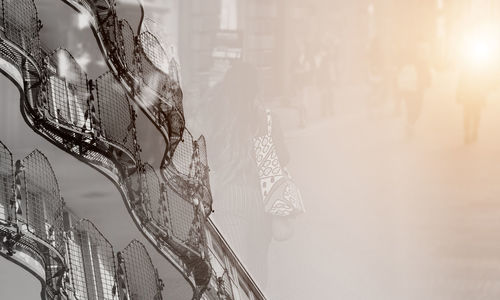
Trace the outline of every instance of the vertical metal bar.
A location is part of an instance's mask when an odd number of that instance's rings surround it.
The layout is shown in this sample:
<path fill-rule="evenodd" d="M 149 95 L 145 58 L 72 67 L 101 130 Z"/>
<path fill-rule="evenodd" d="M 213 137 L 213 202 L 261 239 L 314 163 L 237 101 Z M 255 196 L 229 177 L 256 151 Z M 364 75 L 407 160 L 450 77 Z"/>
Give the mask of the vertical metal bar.
<path fill-rule="evenodd" d="M 64 91 L 66 98 L 66 103 L 68 115 L 66 117 L 69 119 L 67 120 L 70 124 L 71 122 L 71 107 L 69 103 L 68 82 L 67 84 L 66 78 L 63 78 L 63 83 L 64 81 L 63 87 L 64 85 Z M 57 107 L 56 109 L 56 113 L 58 120 L 58 121 L 60 124 L 62 123 L 60 119 L 59 121 L 59 117 L 57 114 Z"/>
<path fill-rule="evenodd" d="M 25 202 L 26 203 L 25 207 L 25 211 L 24 213 L 25 217 L 24 217 L 26 225 L 26 228 L 28 232 L 32 232 L 30 230 L 28 214 L 29 210 L 28 205 L 29 202 L 28 197 L 28 192 L 26 180 L 26 172 L 27 171 L 23 170 L 23 177 Z M 21 208 L 22 206 L 22 188 L 20 192 L 21 194 Z M 17 209 L 15 212 L 16 220 L 16 224 L 18 220 L 17 219 Z M 18 228 L 19 228 L 19 224 L 18 224 Z M 22 217 L 21 220 L 22 222 Z"/>

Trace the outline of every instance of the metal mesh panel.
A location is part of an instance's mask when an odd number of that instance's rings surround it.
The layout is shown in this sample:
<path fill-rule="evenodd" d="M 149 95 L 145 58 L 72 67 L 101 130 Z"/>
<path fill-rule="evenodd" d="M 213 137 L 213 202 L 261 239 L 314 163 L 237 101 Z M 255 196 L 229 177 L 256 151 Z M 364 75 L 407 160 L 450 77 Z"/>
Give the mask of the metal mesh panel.
<path fill-rule="evenodd" d="M 145 18 L 142 25 L 144 29 L 143 32 L 149 32 L 156 38 L 163 49 L 167 56 L 168 61 L 167 62 L 168 66 L 168 70 L 164 70 L 170 77 L 170 79 L 180 84 L 181 78 L 180 79 L 179 64 L 177 60 L 176 60 L 173 46 L 167 44 L 166 42 L 168 34 L 164 29 L 164 26 L 163 26 L 148 18 Z"/>
<path fill-rule="evenodd" d="M 217 283 L 218 293 L 219 299 L 226 300 L 230 300 L 234 299 L 232 288 L 232 284 L 231 279 L 227 270 L 227 269 L 223 272 L 222 276 L 217 277 Z"/>
<path fill-rule="evenodd" d="M 67 245 L 68 249 L 69 268 L 75 296 L 79 299 L 93 300 L 110 299 L 118 299 L 116 290 L 114 252 L 112 246 L 97 228 L 90 221 L 82 220 L 77 223 L 68 233 L 68 241 Z"/>
<path fill-rule="evenodd" d="M 158 93 L 166 100 L 177 108 L 182 113 L 182 91 L 180 87 L 179 76 L 176 62 L 173 58 L 169 57 L 155 36 L 149 32 L 144 32 L 140 34 L 138 39 L 142 49 L 142 56 L 141 63 L 142 77 L 145 84 Z"/>
<path fill-rule="evenodd" d="M 131 27 L 129 23 L 125 20 L 120 20 L 119 23 L 120 29 L 121 45 L 122 49 L 121 53 L 125 56 L 121 58 L 126 64 L 128 70 L 133 74 L 137 74 L 137 67 L 135 55 L 135 37 L 134 32 Z"/>
<path fill-rule="evenodd" d="M 205 214 L 210 214 L 212 207 L 212 199 L 209 182 L 209 171 L 207 163 L 206 148 L 205 140 L 203 136 L 194 142 L 192 135 L 186 129 L 183 134 L 183 139 L 178 144 L 175 150 L 169 165 L 167 165 L 165 174 L 169 180 L 169 185 L 179 193 L 187 201 L 191 201 L 196 198 L 202 202 L 205 210 Z"/>
<path fill-rule="evenodd" d="M 33 0 L 2 0 L 3 6 L 5 34 L 6 38 L 16 44 L 23 49 L 30 53 L 35 60 L 39 61 L 41 57 L 39 36 L 38 33 L 38 17 L 36 7 Z"/>
<path fill-rule="evenodd" d="M 157 300 L 161 299 L 161 291 L 159 287 L 157 274 L 156 270 L 148 253 L 143 244 L 135 240 L 126 247 L 122 253 L 122 256 L 124 260 L 126 275 L 129 288 L 130 298 L 132 300 Z"/>
<path fill-rule="evenodd" d="M 99 77 L 96 81 L 97 99 L 100 123 L 103 136 L 107 139 L 124 147 L 133 154 L 135 146 L 134 139 L 135 141 L 134 131 L 135 125 L 132 118 L 132 109 L 125 92 L 119 83 L 114 77 L 112 73 L 108 72 Z"/>
<path fill-rule="evenodd" d="M 201 135 L 196 142 L 197 142 L 198 146 L 200 163 L 201 162 L 204 166 L 208 167 L 208 157 L 207 153 L 206 140 L 204 136 L 202 135 Z"/>
<path fill-rule="evenodd" d="M 39 150 L 35 150 L 23 159 L 24 171 L 24 186 L 25 190 L 24 205 L 25 209 L 22 217 L 26 223 L 28 231 L 40 238 L 56 247 L 62 253 L 64 253 L 63 230 L 63 215 L 64 205 L 60 195 L 57 180 L 50 164 L 45 156 Z"/>
<path fill-rule="evenodd" d="M 188 177 L 192 177 L 194 175 L 193 160 L 194 149 L 193 140 L 192 136 L 188 130 L 184 130 L 182 140 L 178 144 L 172 157 L 171 162 L 169 166 L 173 165 L 175 173 Z"/>
<path fill-rule="evenodd" d="M 205 213 L 210 215 L 212 208 L 212 203 L 213 201 L 210 189 L 209 172 L 206 143 L 204 136 L 200 136 L 195 144 L 195 154 L 194 161 L 196 169 L 196 180 L 203 185 L 196 188 L 197 197 L 199 197 L 203 204 L 205 208 Z"/>
<path fill-rule="evenodd" d="M 172 111 L 172 112 L 168 114 L 168 120 L 170 140 L 170 149 L 169 149 L 172 153 L 176 148 L 178 144 L 181 140 L 182 135 L 185 129 L 185 125 L 184 118 L 182 112 L 176 111 Z"/>
<path fill-rule="evenodd" d="M 149 61 L 149 62 L 153 64 L 153 67 L 161 71 L 166 74 L 169 74 L 170 69 L 169 66 L 171 58 L 166 52 L 155 35 L 148 31 L 144 31 L 139 36 L 139 41 L 143 50 L 145 55 Z"/>
<path fill-rule="evenodd" d="M 8 220 L 10 215 L 10 201 L 14 200 L 14 196 L 13 163 L 12 154 L 4 144 L 0 141 L 0 220 Z"/>
<path fill-rule="evenodd" d="M 166 186 L 167 202 L 171 231 L 173 237 L 182 242 L 187 246 L 195 250 L 198 249 L 200 242 L 200 225 L 193 204 L 185 200 L 174 190 L 167 184 Z"/>
<path fill-rule="evenodd" d="M 144 171 L 145 181 L 147 190 L 148 200 L 148 208 L 150 209 L 151 215 L 156 224 L 163 228 L 168 226 L 168 214 L 165 201 L 163 198 L 160 181 L 158 176 L 156 172 L 152 166 L 147 163 L 144 167 Z"/>
<path fill-rule="evenodd" d="M 66 49 L 58 49 L 51 54 L 48 58 L 49 63 L 48 67 L 49 73 L 48 111 L 51 117 L 60 123 L 80 131 L 84 128 L 90 130 L 93 126 L 91 117 L 92 109 L 89 99 L 90 94 L 88 90 L 87 81 L 87 76 L 83 71 L 76 61 Z"/>
<path fill-rule="evenodd" d="M 151 217 L 151 211 L 148 207 L 149 201 L 147 200 L 148 196 L 145 192 L 146 187 L 145 182 L 144 171 L 140 167 L 137 172 L 135 172 L 128 177 L 127 185 L 129 189 L 130 193 L 129 195 L 132 208 L 139 218 L 143 223 L 147 223 Z"/>

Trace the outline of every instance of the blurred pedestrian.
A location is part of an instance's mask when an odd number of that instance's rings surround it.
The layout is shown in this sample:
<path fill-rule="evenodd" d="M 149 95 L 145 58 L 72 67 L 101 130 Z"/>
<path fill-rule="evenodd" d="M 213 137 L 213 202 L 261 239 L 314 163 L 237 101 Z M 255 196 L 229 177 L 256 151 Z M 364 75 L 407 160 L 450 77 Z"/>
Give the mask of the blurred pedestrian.
<path fill-rule="evenodd" d="M 425 59 L 424 55 L 420 53 L 418 48 L 417 47 L 409 49 L 398 74 L 398 96 L 404 101 L 406 108 L 407 116 L 406 133 L 408 137 L 413 136 L 416 122 L 420 116 L 425 90 L 431 85 L 431 75 L 429 67 Z"/>
<path fill-rule="evenodd" d="M 324 38 L 317 58 L 316 75 L 316 82 L 320 95 L 321 105 L 321 109 L 323 116 L 328 117 L 334 114 L 334 92 L 336 81 L 336 65 L 335 67 L 336 44 L 331 42 L 326 38 Z"/>
<path fill-rule="evenodd" d="M 281 236 L 280 232 L 273 232 L 273 218 L 271 214 L 266 213 L 260 189 L 260 180 L 257 168 L 254 147 L 254 138 L 265 134 L 267 127 L 267 112 L 259 106 L 258 101 L 259 88 L 257 70 L 248 64 L 236 61 L 233 66 L 228 70 L 221 83 L 214 88 L 215 92 L 207 106 L 208 115 L 212 117 L 206 121 L 207 139 L 212 146 L 209 155 L 211 171 L 211 179 L 213 195 L 217 200 L 214 204 L 214 220 L 245 264 L 256 278 L 258 282 L 264 284 L 267 280 L 267 265 L 268 249 L 274 233 Z M 288 159 L 280 132 L 277 118 L 275 118 L 274 139 L 280 159 L 285 166 Z M 290 231 L 290 224 L 285 223 L 275 226 L 276 230 Z"/>
<path fill-rule="evenodd" d="M 313 82 L 313 58 L 311 55 L 311 49 L 308 49 L 303 41 L 298 41 L 298 47 L 297 45 L 298 52 L 292 62 L 292 81 L 291 85 L 294 90 L 294 96 L 296 100 L 299 117 L 299 127 L 304 128 L 306 124 L 307 110 L 306 104 L 311 82 Z"/>
<path fill-rule="evenodd" d="M 485 78 L 476 70 L 469 69 L 462 70 L 459 75 L 459 80 L 457 90 L 457 102 L 463 106 L 464 143 L 469 144 L 477 141 L 481 112 L 485 104 L 486 96 L 486 91 Z"/>

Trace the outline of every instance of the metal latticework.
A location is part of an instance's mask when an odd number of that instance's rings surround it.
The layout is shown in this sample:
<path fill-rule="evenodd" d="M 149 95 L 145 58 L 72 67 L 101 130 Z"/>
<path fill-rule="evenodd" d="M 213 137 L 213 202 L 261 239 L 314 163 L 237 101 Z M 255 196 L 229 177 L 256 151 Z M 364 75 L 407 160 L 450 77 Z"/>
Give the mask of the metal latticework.
<path fill-rule="evenodd" d="M 152 165 L 146 164 L 143 169 L 145 182 L 144 188 L 146 188 L 147 199 L 148 203 L 147 206 L 150 210 L 151 217 L 157 225 L 166 229 L 168 228 L 168 213 L 166 204 L 162 190 L 160 181 L 158 176 Z"/>
<path fill-rule="evenodd" d="M 139 41 L 142 48 L 146 57 L 153 66 L 152 67 L 166 74 L 168 74 L 170 70 L 169 66 L 171 58 L 169 57 L 164 49 L 155 35 L 148 31 L 144 31 L 139 36 Z"/>
<path fill-rule="evenodd" d="M 174 58 L 173 48 L 168 46 L 162 38 L 166 35 L 160 25 L 148 18 L 146 18 L 142 25 L 144 29 L 139 37 L 139 41 L 143 49 L 145 55 L 152 63 L 155 66 L 167 75 L 168 87 L 161 92 L 162 97 L 174 104 L 177 110 L 181 113 L 183 113 L 183 107 L 182 103 L 183 97 L 180 80 L 179 62 Z"/>
<path fill-rule="evenodd" d="M 134 239 L 122 252 L 122 255 L 124 263 L 130 299 L 145 300 L 160 300 L 162 299 L 157 272 L 148 253 L 143 244 Z"/>
<path fill-rule="evenodd" d="M 102 32 L 105 39 L 109 44 L 111 46 L 116 45 L 116 12 L 113 6 L 115 1 L 113 0 L 93 0 L 87 1 L 92 7 L 92 9 L 97 17 L 98 21 L 100 25 L 99 28 Z"/>
<path fill-rule="evenodd" d="M 135 35 L 133 30 L 129 23 L 125 20 L 120 20 L 119 23 L 120 32 L 119 36 L 121 40 L 122 51 L 119 52 L 125 57 L 122 57 L 122 61 L 125 62 L 127 69 L 133 74 L 137 74 L 138 70 L 136 60 L 136 52 Z"/>
<path fill-rule="evenodd" d="M 194 140 L 189 131 L 185 130 L 183 134 L 183 139 L 178 143 L 170 162 L 167 166 L 164 173 L 169 180 L 168 184 L 187 201 L 193 201 L 196 199 L 202 202 L 206 215 L 210 214 L 212 209 L 212 197 L 209 182 L 209 172 L 205 139 L 202 135 L 198 140 Z"/>
<path fill-rule="evenodd" d="M 13 160 L 12 155 L 8 148 L 0 141 L 0 220 L 9 220 L 9 217 L 11 217 L 10 210 L 10 202 L 14 200 L 14 190 L 13 167 Z"/>
<path fill-rule="evenodd" d="M 87 76 L 80 66 L 68 51 L 64 49 L 58 49 L 48 56 L 49 65 L 47 67 L 49 71 L 48 107 L 48 111 L 51 117 L 59 122 L 59 123 L 83 132 L 93 129 L 92 116 L 93 110 L 87 83 Z"/>
<path fill-rule="evenodd" d="M 166 183 L 167 204 L 168 218 L 170 221 L 171 232 L 174 238 L 196 251 L 198 251 L 201 240 L 201 225 L 198 219 L 194 205 L 187 201 L 167 184 Z"/>
<path fill-rule="evenodd" d="M 92 300 L 111 299 L 118 299 L 117 289 L 116 285 L 114 253 L 112 245 L 109 242 L 95 226 L 94 224 L 87 220 L 80 220 L 67 234 L 67 242 L 69 266 L 69 270 L 74 292 L 74 296 L 78 299 Z"/>
<path fill-rule="evenodd" d="M 163 99 L 173 106 L 180 112 L 182 112 L 182 97 L 183 99 L 182 91 L 180 87 L 179 76 L 176 61 L 168 55 L 155 36 L 151 33 L 146 31 L 141 33 L 138 38 L 138 41 L 142 50 L 141 53 L 141 62 L 142 78 L 145 84 L 162 96 Z M 167 112 L 163 109 L 165 113 Z"/>
<path fill-rule="evenodd" d="M 230 300 L 234 299 L 232 288 L 231 278 L 230 278 L 228 270 L 227 269 L 223 272 L 222 276 L 218 277 L 217 278 L 218 293 L 219 299 L 224 300 Z"/>
<path fill-rule="evenodd" d="M 209 171 L 206 143 L 205 137 L 202 135 L 196 140 L 195 145 L 195 155 L 196 179 L 200 182 L 202 186 L 198 188 L 196 192 L 198 196 L 202 202 L 205 208 L 205 213 L 210 214 L 212 209 L 212 205 L 213 201 L 210 188 Z"/>
<path fill-rule="evenodd" d="M 188 130 L 184 130 L 182 140 L 178 144 L 172 156 L 171 161 L 168 167 L 173 169 L 174 173 L 177 175 L 183 176 L 187 178 L 194 177 L 193 155 L 194 153 L 194 140 L 191 134 Z"/>
<path fill-rule="evenodd" d="M 14 43 L 22 49 L 26 50 L 36 61 L 40 61 L 41 55 L 39 35 L 39 25 L 38 16 L 35 4 L 33 0 L 2 0 L 1 4 L 2 6 L 3 19 L 5 31 L 5 37 L 9 40 Z"/>
<path fill-rule="evenodd" d="M 60 195 L 58 183 L 53 170 L 45 155 L 37 150 L 35 150 L 23 159 L 24 171 L 24 187 L 25 191 L 24 204 L 24 211 L 20 217 L 26 222 L 28 231 L 32 233 L 36 236 L 53 245 L 60 253 L 64 253 L 63 232 L 63 213 L 64 205 Z"/>
<path fill-rule="evenodd" d="M 135 149 L 135 125 L 132 116 L 133 112 L 127 96 L 120 84 L 114 77 L 112 73 L 107 72 L 96 79 L 96 85 L 98 112 L 101 128 L 101 133 L 106 139 L 123 147 L 134 155 Z"/>

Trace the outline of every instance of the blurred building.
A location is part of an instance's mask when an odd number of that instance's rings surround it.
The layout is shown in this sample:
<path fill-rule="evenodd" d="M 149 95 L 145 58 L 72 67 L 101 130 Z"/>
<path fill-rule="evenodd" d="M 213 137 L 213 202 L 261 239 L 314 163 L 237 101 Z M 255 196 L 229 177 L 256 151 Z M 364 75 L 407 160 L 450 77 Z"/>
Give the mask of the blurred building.
<path fill-rule="evenodd" d="M 259 69 L 262 91 L 266 95 L 272 95 L 277 93 L 275 88 L 281 85 L 277 71 L 282 67 L 282 49 L 283 45 L 280 41 L 283 22 L 283 0 L 262 1 L 256 0 L 239 1 L 235 0 L 188 0 L 180 2 L 179 13 L 179 52 L 185 86 L 196 94 L 201 95 L 218 82 L 234 60 L 243 60 L 252 64 Z"/>

